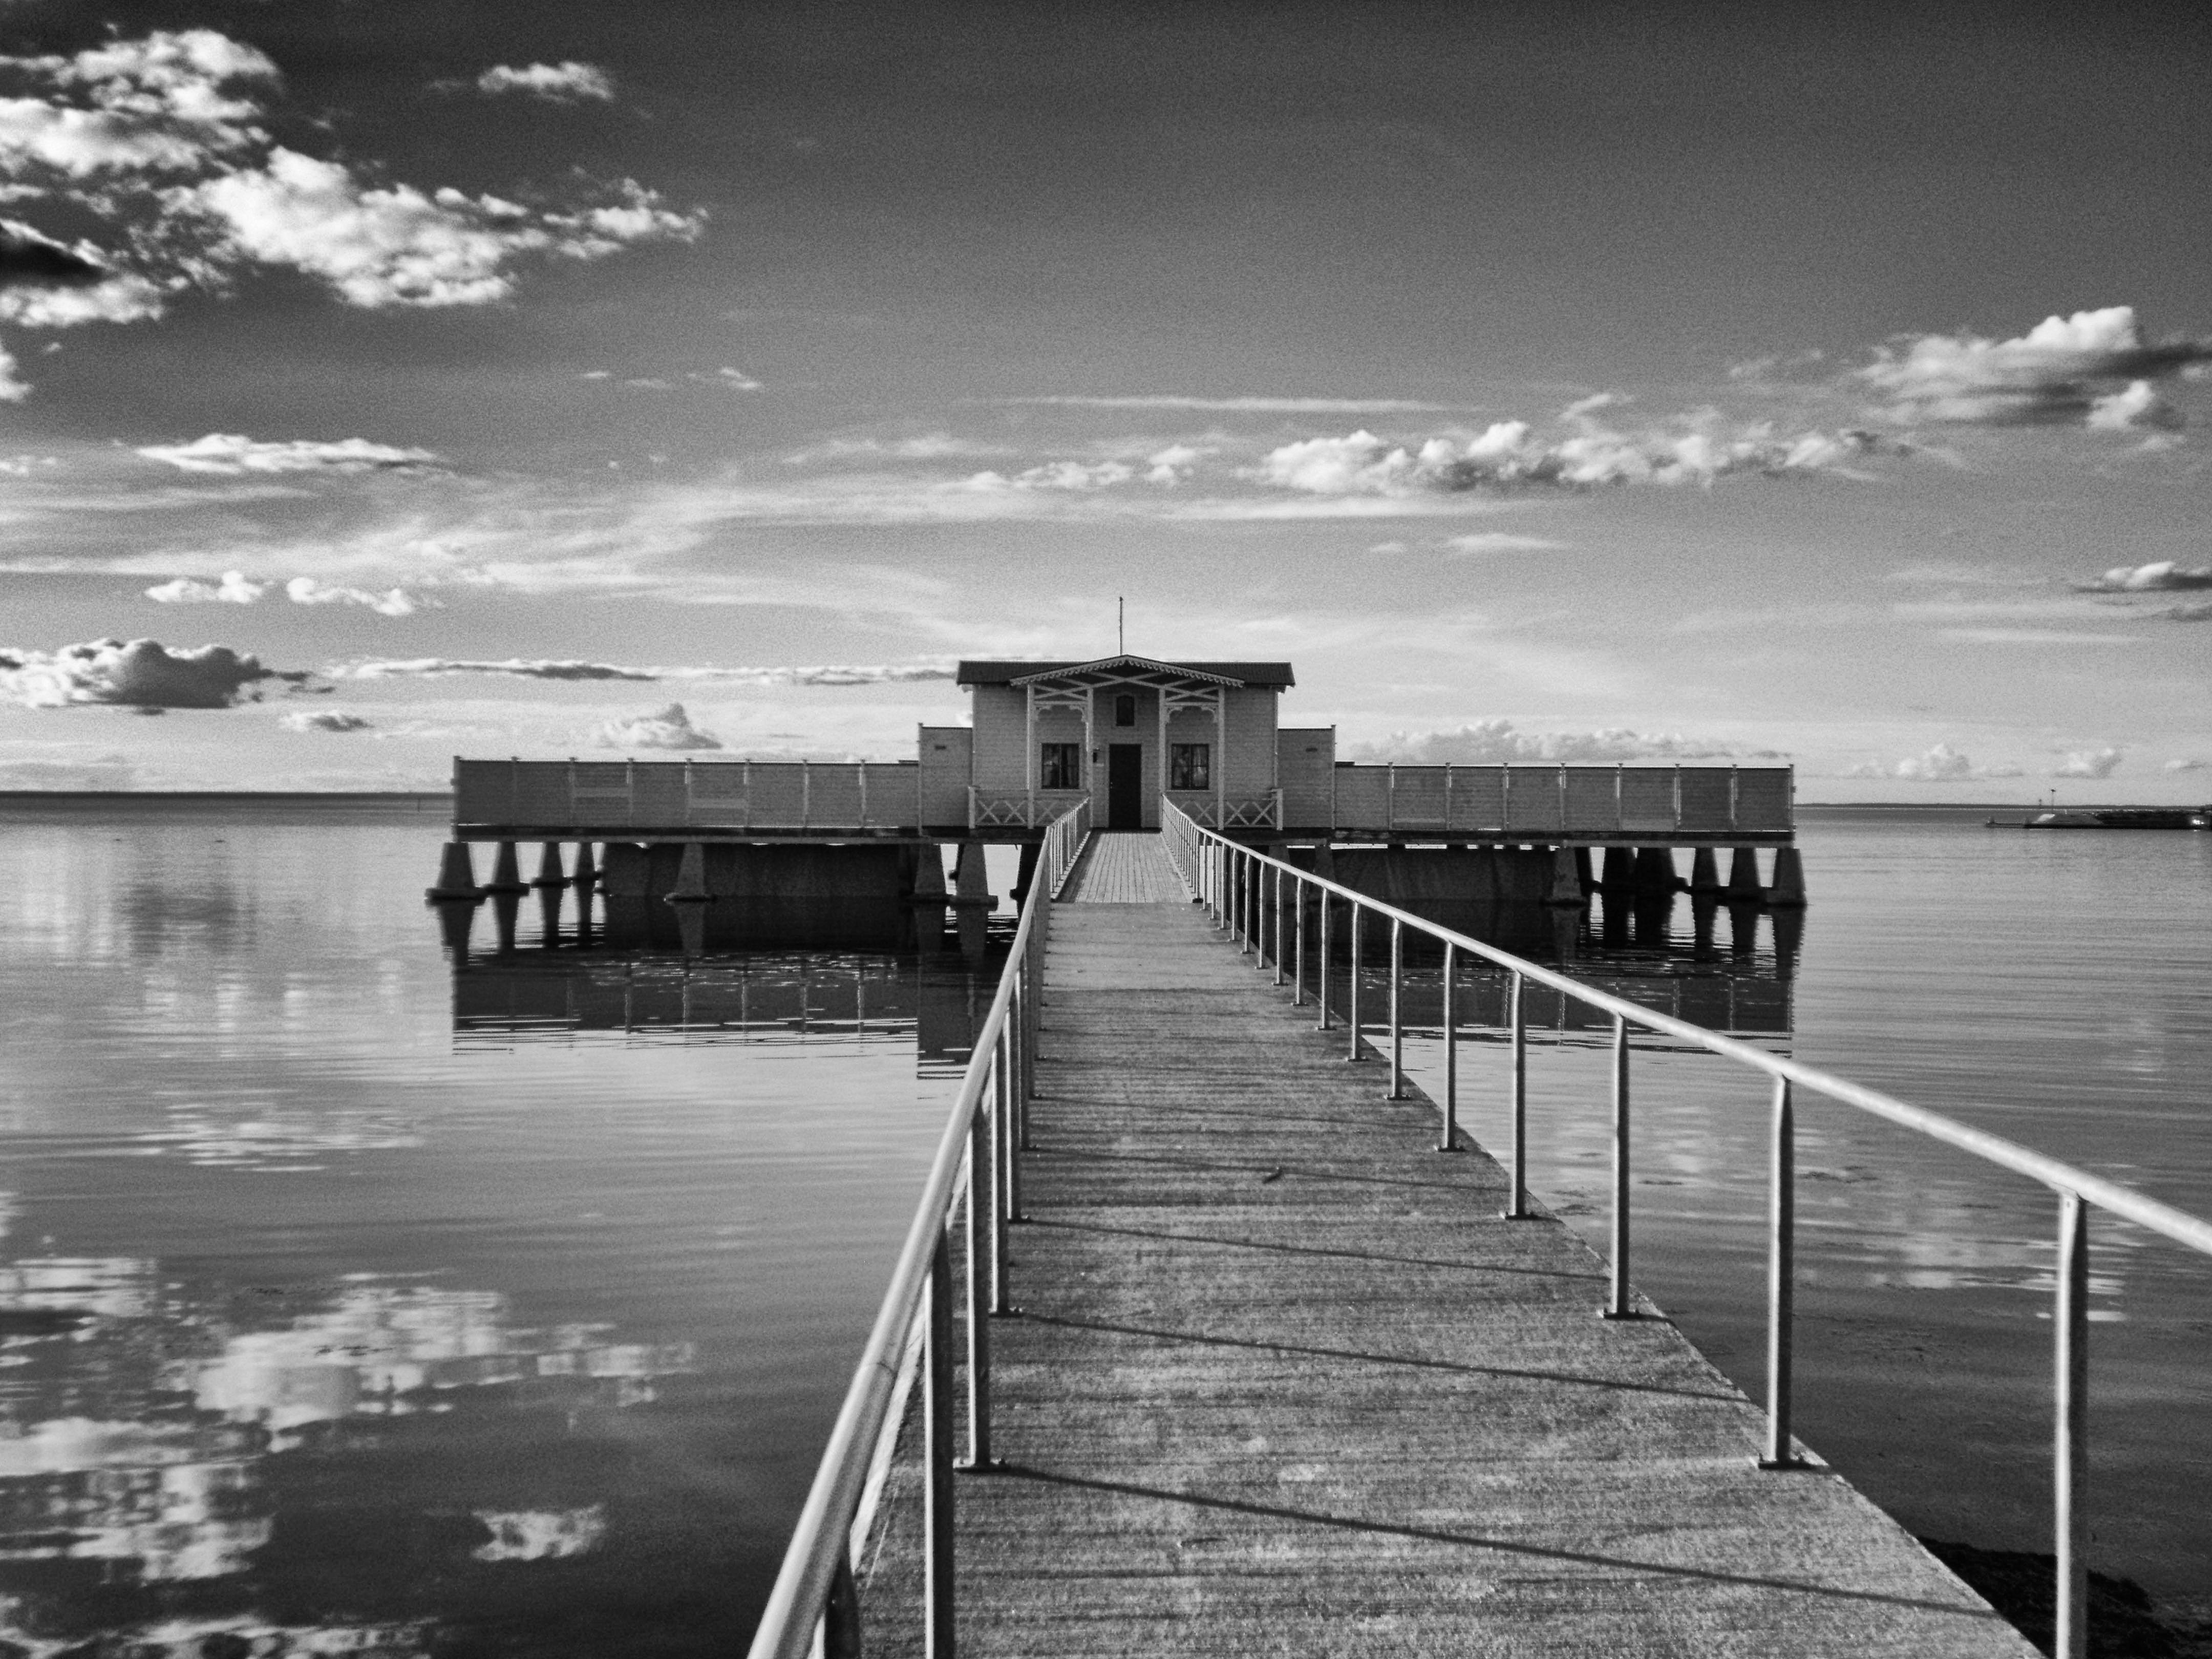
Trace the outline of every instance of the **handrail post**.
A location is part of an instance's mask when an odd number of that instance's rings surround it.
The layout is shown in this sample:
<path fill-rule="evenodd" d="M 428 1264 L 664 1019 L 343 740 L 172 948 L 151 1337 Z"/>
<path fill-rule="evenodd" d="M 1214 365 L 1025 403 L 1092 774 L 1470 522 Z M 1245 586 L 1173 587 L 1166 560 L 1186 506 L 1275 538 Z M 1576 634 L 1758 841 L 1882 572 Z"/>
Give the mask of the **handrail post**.
<path fill-rule="evenodd" d="M 951 1330 L 951 1268 L 946 1232 L 939 1226 L 933 1251 L 927 1299 L 924 1375 L 924 1540 L 925 1659 L 951 1659 L 954 1652 L 954 1511 Z"/>
<path fill-rule="evenodd" d="M 996 1111 L 980 1102 L 969 1125 L 969 1179 L 965 1219 L 965 1329 L 967 1356 L 968 1456 L 955 1466 L 968 1470 L 982 1470 L 989 1466 L 989 1323 L 986 1307 L 998 1296 L 990 1281 L 998 1279 L 997 1247 L 998 1221 L 991 1178 L 995 1160 Z M 994 1068 L 1000 1082 L 994 1095 L 1003 1101 L 1006 1051 L 1002 1036 Z"/>
<path fill-rule="evenodd" d="M 1626 1016 L 1615 1014 L 1613 1046 L 1613 1175 L 1610 1304 L 1604 1315 L 1608 1319 L 1634 1318 L 1629 1279 L 1631 1178 L 1629 1029 Z"/>
<path fill-rule="evenodd" d="M 1010 1030 L 1003 1040 L 1000 1067 L 1006 1074 L 1000 1087 L 994 1091 L 995 1112 L 992 1115 L 990 1152 L 999 1168 L 994 1171 L 1000 1199 L 992 1207 L 993 1289 L 992 1312 L 1003 1314 L 1011 1310 L 1006 1230 L 1008 1223 L 1021 1217 L 1014 1149 L 1014 1126 L 1018 1106 L 1014 1085 L 1018 1070 L 1006 1065 L 1013 1036 Z"/>
<path fill-rule="evenodd" d="M 1527 1039 L 1524 976 L 1516 971 L 1510 977 L 1508 1012 L 1510 1029 L 1510 1115 L 1511 1195 L 1505 1219 L 1530 1219 L 1528 1201 L 1526 1121 L 1527 1076 Z"/>
<path fill-rule="evenodd" d="M 1331 949 L 1331 896 L 1325 888 L 1319 891 L 1317 904 L 1319 927 L 1317 987 L 1319 1017 L 1316 1029 L 1326 1032 L 1332 1028 L 1330 1005 L 1330 978 L 1333 964 Z"/>
<path fill-rule="evenodd" d="M 1297 876 L 1292 882 L 1294 960 L 1291 981 L 1293 991 L 1292 1003 L 1294 1006 L 1303 1006 L 1306 953 L 1306 936 L 1304 890 L 1305 883 L 1304 876 Z"/>
<path fill-rule="evenodd" d="M 1767 1361 L 1768 1436 L 1766 1455 L 1759 1466 L 1771 1471 L 1803 1467 L 1794 1453 L 1791 1425 L 1794 1327 L 1794 1110 L 1790 1082 L 1778 1078 L 1774 1085 L 1771 1164 Z"/>
<path fill-rule="evenodd" d="M 1271 866 L 1273 896 L 1273 984 L 1281 986 L 1285 979 L 1283 945 L 1284 925 L 1283 873 L 1279 868 Z"/>
<path fill-rule="evenodd" d="M 1362 1018 L 1361 984 L 1363 927 L 1361 908 L 1356 900 L 1349 903 L 1349 919 L 1351 967 L 1348 1000 L 1349 1046 L 1346 1059 L 1356 1063 L 1363 1059 L 1360 1051 Z"/>
<path fill-rule="evenodd" d="M 1444 1054 L 1444 1082 L 1438 1152 L 1455 1151 L 1458 1066 L 1457 946 L 1448 942 L 1444 948 L 1442 1014 L 1441 1018 Z"/>
<path fill-rule="evenodd" d="M 2061 1192 L 2056 1278 L 2054 1407 L 2054 1520 L 2056 1569 L 2055 1659 L 2087 1659 L 2087 1595 L 2086 1491 L 2087 1464 L 2088 1236 L 2087 1207 L 2080 1194 L 2068 1190 Z"/>
<path fill-rule="evenodd" d="M 857 1584 L 852 1570 L 850 1548 L 848 1544 L 838 1551 L 831 1587 L 823 1613 L 821 1651 L 824 1659 L 860 1659 L 864 1650 L 860 1603 Z"/>
<path fill-rule="evenodd" d="M 1403 1088 L 1403 1029 L 1402 1011 L 1403 954 L 1402 923 L 1393 916 L 1390 926 L 1390 963 L 1389 1000 L 1390 1047 L 1388 1099 L 1395 1101 L 1405 1098 Z"/>
<path fill-rule="evenodd" d="M 1245 849 L 1239 848 L 1236 853 L 1238 872 L 1237 933 L 1240 954 L 1250 954 L 1254 947 L 1253 935 L 1256 921 L 1255 887 L 1256 868 Z"/>

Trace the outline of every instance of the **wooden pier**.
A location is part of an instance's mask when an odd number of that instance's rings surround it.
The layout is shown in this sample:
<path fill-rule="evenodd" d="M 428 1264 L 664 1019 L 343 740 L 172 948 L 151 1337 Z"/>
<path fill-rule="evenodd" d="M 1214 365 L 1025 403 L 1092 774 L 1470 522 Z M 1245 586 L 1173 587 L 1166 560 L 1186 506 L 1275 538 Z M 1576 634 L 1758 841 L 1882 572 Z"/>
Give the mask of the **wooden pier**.
<path fill-rule="evenodd" d="M 1093 836 L 1050 931 L 1009 1287 L 1018 1316 L 991 1319 L 993 1467 L 953 1480 L 957 1651 L 975 1656 L 1385 1654 L 2027 1656 L 2030 1645 L 1887 1516 L 1826 1469 L 1760 1470 L 1763 1416 L 1647 1303 L 1637 1319 L 1605 1321 L 1606 1267 L 1557 1218 L 1505 1219 L 1506 1175 L 1471 1143 L 1440 1156 L 1429 1101 L 1386 1099 L 1382 1064 L 1346 1064 L 1343 1033 L 1325 1034 L 1189 902 L 1156 836 Z M 858 1565 L 865 1652 L 923 1652 L 919 1408 L 910 1413 Z"/>

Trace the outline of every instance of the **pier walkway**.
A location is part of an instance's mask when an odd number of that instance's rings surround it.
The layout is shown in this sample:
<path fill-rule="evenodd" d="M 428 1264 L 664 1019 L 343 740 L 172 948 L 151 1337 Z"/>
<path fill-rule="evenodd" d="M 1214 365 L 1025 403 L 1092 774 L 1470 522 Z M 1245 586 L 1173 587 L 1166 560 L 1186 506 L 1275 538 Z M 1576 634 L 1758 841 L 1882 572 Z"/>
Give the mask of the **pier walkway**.
<path fill-rule="evenodd" d="M 1881 1512 L 1827 1471 L 1761 1473 L 1759 1412 L 1661 1317 L 1601 1321 L 1607 1274 L 1601 1261 L 1557 1219 L 1501 1220 L 1507 1176 L 1473 1145 L 1441 1157 L 1429 1102 L 1384 1100 L 1383 1066 L 1346 1064 L 1341 1032 L 1326 1036 L 1191 905 L 1154 836 L 1095 836 L 1051 931 L 1023 1198 L 1027 1220 L 1012 1231 L 1012 1316 L 993 1320 L 994 1470 L 957 1477 L 958 1651 L 964 1656 L 1417 1654 L 2027 1656 L 2033 1650 Z M 910 1420 L 860 1572 L 867 1653 L 920 1652 L 920 1474 Z"/>

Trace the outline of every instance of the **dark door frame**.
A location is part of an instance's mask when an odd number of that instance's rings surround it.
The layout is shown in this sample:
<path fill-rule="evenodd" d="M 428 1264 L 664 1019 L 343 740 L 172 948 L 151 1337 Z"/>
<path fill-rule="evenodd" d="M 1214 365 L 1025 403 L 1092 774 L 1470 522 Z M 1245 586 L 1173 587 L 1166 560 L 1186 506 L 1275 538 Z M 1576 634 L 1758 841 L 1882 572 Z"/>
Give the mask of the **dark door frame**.
<path fill-rule="evenodd" d="M 1115 743 L 1108 744 L 1108 795 L 1107 829 L 1114 830 L 1139 830 L 1144 828 L 1143 791 L 1143 744 Z"/>

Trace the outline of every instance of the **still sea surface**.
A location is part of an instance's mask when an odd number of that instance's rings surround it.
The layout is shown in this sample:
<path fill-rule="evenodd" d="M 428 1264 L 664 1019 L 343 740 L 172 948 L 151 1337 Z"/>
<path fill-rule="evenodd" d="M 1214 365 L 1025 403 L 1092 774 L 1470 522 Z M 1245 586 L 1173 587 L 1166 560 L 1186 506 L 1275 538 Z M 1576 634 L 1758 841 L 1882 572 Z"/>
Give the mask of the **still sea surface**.
<path fill-rule="evenodd" d="M 434 874 L 445 803 L 98 799 L 0 801 L 0 1641 L 42 1656 L 105 1638 L 100 1652 L 687 1655 L 730 1651 L 750 1630 L 905 1225 L 996 963 L 952 951 L 675 954 L 575 949 L 573 905 L 546 932 L 538 896 L 522 900 L 508 951 L 489 906 L 459 952 L 420 897 Z M 1721 1008 L 1759 1041 L 2212 1215 L 2212 836 L 1990 830 L 1978 812 L 1807 810 L 1801 836 L 1814 903 L 1795 945 L 1766 919 L 1699 953 L 1683 901 L 1668 937 L 1593 955 L 1589 966 L 1681 1007 Z M 1801 1106 L 1799 1433 L 1923 1535 L 2047 1549 L 2052 1198 L 2041 1188 L 1854 1113 L 1808 1100 Z M 2212 1594 L 2212 1263 L 2101 1216 L 2093 1223 L 2093 1560 L 2174 1595 Z M 1645 1051 L 1636 1056 L 1638 1282 L 1754 1396 L 1761 1391 L 1765 1091 L 1707 1056 Z M 1609 1186 L 1603 1033 L 1556 1028 L 1531 1041 L 1531 1186 L 1601 1246 Z M 1462 1050 L 1462 1121 L 1498 1146 L 1504 1047 L 1477 1029 Z M 1436 1041 L 1414 1039 L 1416 1076 L 1434 1076 Z"/>

